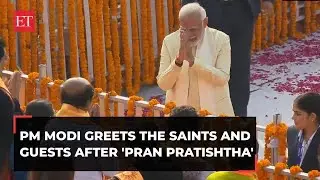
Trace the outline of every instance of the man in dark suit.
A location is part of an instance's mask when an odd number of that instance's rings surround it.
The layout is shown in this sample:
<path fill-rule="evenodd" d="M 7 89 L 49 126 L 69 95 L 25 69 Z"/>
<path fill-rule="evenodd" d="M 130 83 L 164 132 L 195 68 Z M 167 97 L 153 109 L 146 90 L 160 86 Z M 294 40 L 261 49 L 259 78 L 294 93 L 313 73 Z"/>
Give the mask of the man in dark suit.
<path fill-rule="evenodd" d="M 247 106 L 249 101 L 250 91 L 250 68 L 251 46 L 253 33 L 254 23 L 261 10 L 261 4 L 264 11 L 270 15 L 273 11 L 273 0 L 262 0 L 262 5 L 260 0 L 182 0 L 182 5 L 193 2 L 199 2 L 206 10 L 208 18 L 208 26 L 222 31 L 230 36 L 232 64 L 231 65 L 231 75 L 229 83 L 231 100 L 233 104 L 234 111 L 237 116 L 247 116 Z"/>

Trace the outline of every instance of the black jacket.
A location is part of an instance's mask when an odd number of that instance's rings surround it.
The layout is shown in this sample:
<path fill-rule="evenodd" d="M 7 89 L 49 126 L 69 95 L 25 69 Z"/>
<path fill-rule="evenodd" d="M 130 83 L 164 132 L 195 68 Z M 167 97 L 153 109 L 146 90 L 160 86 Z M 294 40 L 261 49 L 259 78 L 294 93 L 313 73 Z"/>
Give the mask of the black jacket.
<path fill-rule="evenodd" d="M 320 128 L 319 128 L 310 143 L 301 165 L 301 167 L 304 172 L 308 172 L 311 170 L 320 170 Z M 289 126 L 287 133 L 288 153 L 288 166 L 290 167 L 298 164 L 299 166 L 298 157 L 298 137 L 299 131 L 294 127 L 296 126 L 291 126 L 290 128 Z"/>

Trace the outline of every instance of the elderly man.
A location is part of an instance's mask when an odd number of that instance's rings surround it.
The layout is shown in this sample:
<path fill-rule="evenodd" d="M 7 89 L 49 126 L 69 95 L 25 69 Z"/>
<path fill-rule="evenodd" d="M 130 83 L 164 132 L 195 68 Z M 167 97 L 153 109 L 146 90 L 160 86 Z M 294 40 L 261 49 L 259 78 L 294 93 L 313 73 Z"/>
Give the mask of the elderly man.
<path fill-rule="evenodd" d="M 88 112 L 91 105 L 94 93 L 94 89 L 90 83 L 86 79 L 78 77 L 67 79 L 61 86 L 61 99 L 62 107 L 56 114 L 57 117 L 90 117 L 89 112 Z M 65 131 L 72 130 L 81 132 L 81 137 L 84 137 L 84 133 L 88 131 L 101 131 L 103 128 L 86 118 L 77 118 L 61 119 L 57 118 L 49 121 L 45 129 L 50 132 L 55 131 Z M 102 177 L 105 173 L 101 171 L 77 171 L 73 172 L 36 172 L 30 176 L 35 177 L 41 174 L 41 176 L 46 176 L 52 179 L 66 179 L 70 178 L 76 180 L 102 180 Z M 86 167 L 93 169 L 108 169 L 114 165 L 115 161 L 111 158 L 102 158 L 98 159 L 94 158 L 89 158 L 85 161 L 76 158 L 66 161 L 61 161 L 55 162 L 55 160 L 48 162 L 48 164 L 64 164 L 64 167 L 68 166 L 76 166 L 75 169 Z M 70 147 L 72 151 L 80 147 L 82 148 L 87 147 L 108 147 L 110 146 L 109 142 L 95 141 L 88 141 L 83 139 L 81 142 L 73 141 L 63 141 L 59 142 L 55 141 L 46 141 L 42 142 L 42 145 L 48 147 L 53 147 L 57 146 Z"/>
<path fill-rule="evenodd" d="M 207 27 L 208 19 L 206 15 L 206 10 L 197 3 L 191 3 L 182 7 L 179 13 L 180 29 L 165 37 L 162 47 L 159 73 L 157 77 L 157 82 L 160 88 L 166 91 L 166 101 L 172 101 L 176 102 L 177 106 L 186 105 L 194 106 L 197 110 L 205 109 L 214 114 L 225 114 L 233 117 L 234 113 L 230 98 L 228 85 L 231 60 L 231 51 L 229 37 L 224 33 L 215 29 Z"/>
<path fill-rule="evenodd" d="M 230 95 L 235 113 L 238 116 L 247 116 L 247 109 L 250 93 L 250 66 L 251 46 L 254 24 L 261 10 L 269 14 L 269 15 L 273 13 L 273 0 L 182 0 L 182 4 L 186 4 L 197 1 L 199 3 L 207 10 L 209 21 L 208 26 L 222 31 L 229 35 L 230 37 L 232 59 L 229 86 L 230 84 Z"/>

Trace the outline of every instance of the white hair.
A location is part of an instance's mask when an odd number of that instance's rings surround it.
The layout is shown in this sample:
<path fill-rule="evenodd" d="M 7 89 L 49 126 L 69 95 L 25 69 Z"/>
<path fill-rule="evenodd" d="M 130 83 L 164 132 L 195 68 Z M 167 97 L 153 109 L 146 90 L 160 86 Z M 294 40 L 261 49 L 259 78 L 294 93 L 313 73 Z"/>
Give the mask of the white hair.
<path fill-rule="evenodd" d="M 192 3 L 189 3 L 181 7 L 179 14 L 179 18 L 181 21 L 181 19 L 186 17 L 190 15 L 200 15 L 201 19 L 202 20 L 203 20 L 207 17 L 205 9 L 198 3 L 196 2 Z"/>

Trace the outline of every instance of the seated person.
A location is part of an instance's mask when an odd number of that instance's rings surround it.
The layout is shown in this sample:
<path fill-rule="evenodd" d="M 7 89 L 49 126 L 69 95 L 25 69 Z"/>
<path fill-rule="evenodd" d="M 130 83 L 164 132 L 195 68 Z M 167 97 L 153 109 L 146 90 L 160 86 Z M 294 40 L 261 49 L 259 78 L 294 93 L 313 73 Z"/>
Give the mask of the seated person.
<path fill-rule="evenodd" d="M 311 170 L 320 170 L 320 159 L 315 157 L 320 157 L 320 119 L 320 94 L 311 92 L 298 96 L 293 103 L 293 111 L 294 113 L 292 118 L 295 125 L 290 127 L 287 132 L 288 152 L 288 166 L 290 167 L 296 165 L 300 166 L 304 172 L 308 172 Z"/>

